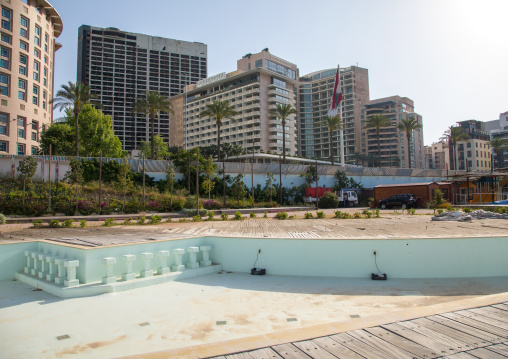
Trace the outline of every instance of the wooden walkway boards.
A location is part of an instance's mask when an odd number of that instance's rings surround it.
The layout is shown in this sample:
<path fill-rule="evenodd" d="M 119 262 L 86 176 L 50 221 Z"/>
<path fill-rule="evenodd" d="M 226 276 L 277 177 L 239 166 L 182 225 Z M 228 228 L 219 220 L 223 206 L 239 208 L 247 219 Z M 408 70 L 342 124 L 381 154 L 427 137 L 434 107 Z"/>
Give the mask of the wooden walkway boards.
<path fill-rule="evenodd" d="M 215 357 L 212 359 L 328 359 L 345 358 L 362 359 L 416 358 L 485 359 L 508 358 L 508 302 L 495 305 L 429 316 L 427 317 L 341 333 L 325 337 L 273 346 L 245 352 Z"/>

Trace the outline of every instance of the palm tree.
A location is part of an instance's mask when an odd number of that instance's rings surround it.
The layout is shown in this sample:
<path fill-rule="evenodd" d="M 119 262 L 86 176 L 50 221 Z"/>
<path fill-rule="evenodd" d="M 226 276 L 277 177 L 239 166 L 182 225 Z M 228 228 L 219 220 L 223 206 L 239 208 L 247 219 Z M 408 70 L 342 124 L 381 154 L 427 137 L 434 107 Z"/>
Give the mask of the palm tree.
<path fill-rule="evenodd" d="M 342 130 L 343 128 L 343 122 L 339 115 L 332 116 L 328 115 L 323 121 L 323 124 L 328 127 L 329 132 L 330 148 L 330 160 L 333 167 L 334 163 L 333 144 L 333 138 L 332 140 L 334 130 Z"/>
<path fill-rule="evenodd" d="M 502 149 L 506 148 L 508 145 L 508 141 L 505 139 L 498 137 L 494 138 L 490 141 L 490 143 L 491 147 L 494 148 L 497 157 L 497 161 L 498 163 L 497 168 L 501 168 L 502 166 Z"/>
<path fill-rule="evenodd" d="M 156 91 L 147 91 L 144 98 L 139 98 L 134 104 L 131 113 L 138 113 L 144 115 L 149 115 L 150 119 L 150 130 L 151 152 L 151 159 L 155 159 L 155 145 L 154 122 L 156 117 L 159 117 L 161 112 L 174 114 L 172 109 L 172 105 L 169 101 L 169 97 L 162 95 Z"/>
<path fill-rule="evenodd" d="M 280 118 L 282 123 L 283 133 L 283 163 L 285 164 L 286 159 L 285 142 L 286 141 L 285 134 L 285 130 L 286 120 L 290 115 L 295 114 L 297 113 L 296 109 L 292 108 L 290 104 L 283 104 L 277 103 L 275 109 L 270 110 L 270 115 L 273 116 Z"/>
<path fill-rule="evenodd" d="M 410 138 L 413 131 L 414 130 L 422 128 L 422 124 L 418 123 L 418 121 L 414 117 L 410 117 L 410 118 L 400 120 L 400 121 L 398 126 L 400 130 L 405 132 L 406 133 L 407 143 L 408 148 L 407 149 L 408 163 L 410 169 L 411 167 L 410 146 Z"/>
<path fill-rule="evenodd" d="M 364 128 L 366 129 L 373 128 L 376 130 L 377 137 L 378 151 L 378 166 L 381 167 L 380 136 L 380 130 L 381 128 L 391 126 L 391 120 L 388 118 L 382 115 L 374 115 L 367 119 L 366 124 Z"/>
<path fill-rule="evenodd" d="M 454 170 L 458 170 L 458 156 L 457 145 L 459 141 L 465 141 L 470 138 L 468 134 L 464 132 L 464 128 L 457 126 L 451 126 L 445 131 L 444 136 L 449 141 L 449 146 L 453 148 L 454 158 Z"/>
<path fill-rule="evenodd" d="M 67 85 L 62 85 L 60 90 L 58 90 L 55 97 L 49 101 L 53 104 L 53 108 L 61 110 L 67 108 L 72 108 L 75 119 L 75 140 L 76 156 L 79 156 L 79 133 L 78 118 L 84 106 L 88 104 L 98 104 L 92 100 L 98 97 L 97 95 L 91 94 L 89 86 L 83 83 L 78 82 L 75 84 L 69 81 Z"/>
<path fill-rule="evenodd" d="M 221 134 L 220 130 L 222 123 L 222 119 L 229 119 L 235 121 L 233 117 L 239 113 L 233 109 L 235 108 L 227 101 L 213 100 L 212 104 L 206 104 L 206 108 L 199 114 L 200 118 L 207 117 L 210 119 L 215 118 L 217 127 L 217 140 L 218 162 L 221 158 L 221 142 L 220 144 Z"/>

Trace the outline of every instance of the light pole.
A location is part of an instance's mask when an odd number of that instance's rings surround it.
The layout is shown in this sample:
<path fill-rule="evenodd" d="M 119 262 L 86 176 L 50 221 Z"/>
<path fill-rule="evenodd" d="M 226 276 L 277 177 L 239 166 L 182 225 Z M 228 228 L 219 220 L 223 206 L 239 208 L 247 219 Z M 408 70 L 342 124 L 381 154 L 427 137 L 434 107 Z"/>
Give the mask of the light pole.
<path fill-rule="evenodd" d="M 187 111 L 187 88 L 188 84 L 190 81 L 188 72 L 182 72 L 181 75 L 184 79 L 184 149 L 187 150 L 187 115 L 186 117 Z"/>

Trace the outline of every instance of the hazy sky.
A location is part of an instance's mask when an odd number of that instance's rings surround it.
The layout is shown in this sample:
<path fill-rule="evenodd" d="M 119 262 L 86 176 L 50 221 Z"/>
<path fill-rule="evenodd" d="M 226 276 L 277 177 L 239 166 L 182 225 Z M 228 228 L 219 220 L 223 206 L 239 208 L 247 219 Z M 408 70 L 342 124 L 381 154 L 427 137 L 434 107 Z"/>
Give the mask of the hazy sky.
<path fill-rule="evenodd" d="M 356 64 L 369 70 L 370 98 L 375 99 L 395 95 L 405 96 L 415 101 L 415 111 L 423 116 L 425 145 L 437 140 L 448 127 L 458 121 L 472 119 L 487 121 L 498 119 L 500 113 L 508 110 L 508 0 L 393 0 L 317 1 L 289 0 L 225 1 L 196 0 L 192 1 L 152 0 L 49 0 L 63 18 L 63 34 L 56 40 L 64 46 L 56 53 L 55 90 L 68 81 L 76 81 L 77 29 L 83 24 L 101 27 L 116 27 L 122 30 L 188 41 L 202 42 L 208 45 L 208 75 L 236 70 L 236 60 L 248 53 L 254 53 L 268 47 L 271 53 L 298 65 L 301 75 L 339 65 L 343 67 Z"/>

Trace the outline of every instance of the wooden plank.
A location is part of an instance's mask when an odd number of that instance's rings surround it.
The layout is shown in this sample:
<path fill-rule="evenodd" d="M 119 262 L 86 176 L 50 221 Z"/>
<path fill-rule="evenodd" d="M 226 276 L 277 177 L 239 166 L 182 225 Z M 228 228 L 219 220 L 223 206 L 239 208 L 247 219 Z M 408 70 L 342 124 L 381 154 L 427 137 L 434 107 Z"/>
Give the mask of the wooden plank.
<path fill-rule="evenodd" d="M 261 348 L 263 349 L 259 349 L 245 353 L 249 355 L 249 358 L 256 359 L 279 359 L 281 358 L 275 351 L 270 348 Z"/>
<path fill-rule="evenodd" d="M 504 344 L 497 344 L 492 346 L 486 347 L 486 348 L 499 354 L 504 355 L 507 357 L 508 357 L 508 346 Z"/>
<path fill-rule="evenodd" d="M 312 358 L 306 354 L 296 347 L 290 343 L 286 343 L 288 344 L 283 344 L 270 347 L 276 352 L 283 358 L 288 359 L 307 359 Z"/>
<path fill-rule="evenodd" d="M 402 337 L 394 333 L 380 327 L 375 327 L 371 328 L 366 328 L 365 330 L 376 336 L 381 339 L 388 342 L 409 352 L 412 353 L 416 356 L 428 358 L 432 358 L 441 357 L 442 353 L 438 353 L 438 351 L 431 350 L 404 337 Z"/>
<path fill-rule="evenodd" d="M 415 358 L 415 354 L 408 352 L 381 339 L 364 330 L 354 330 L 347 332 L 347 334 L 367 344 L 392 357 L 392 358 L 409 359 Z"/>
<path fill-rule="evenodd" d="M 476 320 L 493 326 L 498 327 L 503 330 L 508 330 L 508 328 L 506 328 L 506 323 L 503 322 L 493 318 L 489 317 L 476 313 L 470 312 L 469 310 L 466 310 L 462 311 L 454 312 L 454 313 L 464 317 Z"/>
<path fill-rule="evenodd" d="M 505 356 L 497 353 L 493 351 L 491 351 L 486 348 L 479 348 L 466 352 L 468 353 L 475 356 L 479 358 L 492 359 L 504 359 L 507 357 Z"/>
<path fill-rule="evenodd" d="M 251 359 L 251 358 L 247 353 L 243 352 L 244 353 L 239 353 L 227 355 L 226 356 L 225 355 L 226 359 Z"/>
<path fill-rule="evenodd" d="M 478 359 L 478 357 L 472 355 L 467 352 L 462 352 L 460 353 L 459 353 L 444 357 L 441 358 L 445 359 Z"/>
<path fill-rule="evenodd" d="M 453 313 L 446 313 L 439 315 L 449 319 L 453 320 L 462 324 L 468 325 L 486 332 L 489 332 L 499 337 L 507 339 L 508 337 L 508 330 L 503 329 L 499 327 L 483 322 L 457 314 Z"/>
<path fill-rule="evenodd" d="M 508 324 L 508 311 L 503 310 L 492 306 L 487 306 L 489 307 L 476 308 L 479 309 L 483 310 L 486 312 L 491 313 L 501 320 L 506 321 Z"/>
<path fill-rule="evenodd" d="M 505 339 L 488 332 L 483 331 L 477 328 L 469 326 L 438 315 L 435 315 L 424 318 L 433 321 L 445 326 L 449 327 L 453 329 L 481 339 L 486 342 L 493 343 L 500 343 L 506 340 Z"/>
<path fill-rule="evenodd" d="M 492 307 L 507 311 L 508 311 L 508 304 L 502 303 L 501 304 L 493 305 L 492 306 Z"/>
<path fill-rule="evenodd" d="M 450 355 L 455 353 L 459 351 L 456 346 L 452 345 L 447 342 L 443 342 L 441 336 L 437 335 L 430 337 L 424 334 L 415 331 L 405 327 L 397 323 L 392 324 L 384 325 L 380 326 L 392 332 L 428 348 L 433 351 L 441 354 L 442 355 Z"/>
<path fill-rule="evenodd" d="M 479 308 L 471 309 L 467 310 L 473 313 L 482 315 L 490 318 L 495 319 L 499 322 L 500 322 L 504 323 L 502 328 L 508 329 L 508 318 L 503 318 L 505 317 L 497 315 L 488 309 L 490 309 L 491 308 L 487 308 L 483 307 L 485 308 Z"/>
<path fill-rule="evenodd" d="M 333 335 L 329 337 L 352 350 L 362 356 L 368 359 L 370 358 L 383 359 L 391 359 L 392 357 L 365 343 L 355 338 L 344 333 Z"/>
<path fill-rule="evenodd" d="M 308 340 L 310 341 L 293 342 L 292 344 L 308 355 L 312 358 L 317 359 L 337 359 L 337 357 L 324 349 L 312 341 Z"/>
<path fill-rule="evenodd" d="M 412 330 L 424 335 L 443 344 L 448 345 L 450 349 L 454 349 L 455 352 L 464 351 L 471 348 L 467 343 L 461 340 L 434 329 L 430 329 L 424 326 L 418 324 L 411 321 L 405 321 L 403 322 L 399 322 L 398 324 Z M 451 352 L 446 354 L 452 354 Z"/>
<path fill-rule="evenodd" d="M 359 355 L 350 349 L 342 345 L 336 341 L 328 337 L 323 337 L 319 338 L 316 338 L 311 341 L 318 345 L 325 350 L 339 358 L 358 359 L 363 359 L 363 357 Z"/>

